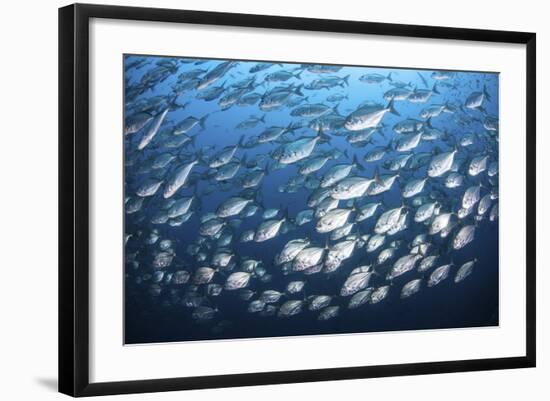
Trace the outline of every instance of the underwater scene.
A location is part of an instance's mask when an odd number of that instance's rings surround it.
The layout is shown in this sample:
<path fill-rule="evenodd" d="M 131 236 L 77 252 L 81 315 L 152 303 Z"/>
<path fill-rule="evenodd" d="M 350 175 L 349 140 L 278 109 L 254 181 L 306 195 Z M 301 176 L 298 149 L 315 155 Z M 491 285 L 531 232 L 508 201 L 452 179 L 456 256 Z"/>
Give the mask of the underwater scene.
<path fill-rule="evenodd" d="M 499 322 L 499 134 L 499 73 L 296 63 L 133 55 L 124 55 L 124 344 L 137 344 L 182 341 L 498 326 Z"/>

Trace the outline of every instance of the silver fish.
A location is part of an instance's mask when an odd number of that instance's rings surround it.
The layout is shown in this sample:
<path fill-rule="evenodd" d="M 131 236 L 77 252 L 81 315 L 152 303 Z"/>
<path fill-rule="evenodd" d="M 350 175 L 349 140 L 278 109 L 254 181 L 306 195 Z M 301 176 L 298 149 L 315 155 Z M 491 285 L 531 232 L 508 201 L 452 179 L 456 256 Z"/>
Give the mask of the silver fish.
<path fill-rule="evenodd" d="M 283 295 L 283 293 L 273 290 L 264 290 L 260 296 L 260 300 L 265 303 L 267 304 L 274 303 L 278 302 Z"/>
<path fill-rule="evenodd" d="M 320 134 L 318 136 L 306 138 L 299 139 L 293 142 L 284 145 L 273 153 L 273 158 L 282 164 L 291 164 L 303 159 L 309 157 L 313 151 L 317 143 L 321 138 Z"/>
<path fill-rule="evenodd" d="M 455 150 L 448 152 L 441 153 L 433 157 L 428 167 L 428 176 L 433 177 L 438 177 L 444 174 L 450 170 L 453 164 L 455 154 L 457 153 L 456 148 Z"/>
<path fill-rule="evenodd" d="M 418 194 L 423 191 L 426 181 L 427 183 L 428 177 L 427 177 L 423 179 L 414 179 L 408 182 L 405 186 L 402 191 L 402 196 L 405 198 L 410 198 Z"/>
<path fill-rule="evenodd" d="M 438 255 L 432 255 L 424 258 L 420 263 L 418 267 L 418 272 L 424 272 L 432 268 L 439 257 Z"/>
<path fill-rule="evenodd" d="M 362 273 L 358 273 L 350 275 L 346 280 L 343 285 L 340 292 L 340 296 L 349 296 L 354 294 L 366 288 L 368 285 L 373 273 L 371 272 L 364 272 Z"/>
<path fill-rule="evenodd" d="M 452 214 L 453 213 L 442 213 L 435 217 L 432 222 L 429 229 L 429 233 L 430 235 L 434 235 L 439 233 L 449 225 Z"/>
<path fill-rule="evenodd" d="M 371 202 L 373 203 L 368 203 L 359 207 L 357 211 L 358 213 L 355 220 L 356 222 L 360 222 L 365 220 L 373 216 L 378 208 L 378 207 L 383 204 L 379 202 Z"/>
<path fill-rule="evenodd" d="M 317 232 L 322 233 L 326 233 L 334 230 L 343 226 L 347 223 L 349 217 L 353 209 L 334 209 L 327 212 L 323 217 L 318 220 L 316 227 Z"/>
<path fill-rule="evenodd" d="M 476 176 L 487 169 L 487 163 L 489 156 L 487 155 L 482 155 L 480 156 L 474 157 L 471 161 L 469 166 L 468 173 L 471 176 Z"/>
<path fill-rule="evenodd" d="M 337 306 L 329 306 L 322 310 L 318 317 L 318 320 L 323 321 L 331 319 L 335 317 L 339 314 L 339 306 L 335 305 Z"/>
<path fill-rule="evenodd" d="M 301 292 L 303 290 L 305 283 L 304 281 L 293 281 L 287 284 L 286 290 L 288 293 L 293 294 Z"/>
<path fill-rule="evenodd" d="M 475 233 L 475 225 L 468 225 L 461 228 L 456 235 L 453 240 L 452 245 L 455 250 L 461 249 L 469 243 L 473 241 Z"/>
<path fill-rule="evenodd" d="M 430 202 L 432 203 L 427 203 L 419 207 L 416 212 L 414 217 L 414 221 L 420 223 L 425 221 L 429 219 L 433 216 L 435 211 L 438 204 L 437 202 Z"/>
<path fill-rule="evenodd" d="M 393 105 L 393 98 L 386 107 L 378 105 L 367 105 L 359 108 L 346 117 L 345 128 L 350 131 L 357 131 L 378 126 L 386 113 L 389 112 L 395 115 L 399 116 L 399 113 L 395 109 Z"/>
<path fill-rule="evenodd" d="M 451 267 L 452 266 L 451 264 L 447 264 L 439 267 L 434 270 L 430 276 L 427 285 L 429 286 L 427 287 L 432 287 L 438 284 L 447 278 Z"/>
<path fill-rule="evenodd" d="M 136 195 L 140 197 L 149 197 L 155 195 L 158 189 L 159 189 L 163 182 L 162 180 L 148 180 L 137 189 Z"/>
<path fill-rule="evenodd" d="M 404 206 L 399 207 L 391 209 L 383 213 L 378 219 L 374 229 L 375 233 L 379 234 L 383 234 L 385 233 L 398 223 L 399 219 L 404 208 Z"/>
<path fill-rule="evenodd" d="M 415 265 L 418 260 L 422 259 L 422 255 L 416 255 L 411 254 L 400 257 L 394 264 L 390 272 L 388 274 L 386 279 L 391 280 L 408 272 L 414 269 Z"/>
<path fill-rule="evenodd" d="M 385 286 L 379 287 L 373 290 L 369 298 L 369 303 L 374 304 L 381 302 L 382 300 L 386 298 L 389 292 L 390 288 L 391 287 L 387 285 Z"/>
<path fill-rule="evenodd" d="M 275 219 L 262 222 L 256 231 L 254 238 L 254 242 L 263 242 L 268 240 L 277 236 L 280 230 L 282 225 L 286 220 L 286 218 L 278 220 Z"/>
<path fill-rule="evenodd" d="M 402 288 L 400 297 L 403 299 L 403 298 L 407 298 L 413 295 L 419 291 L 421 286 L 422 280 L 423 279 L 415 279 L 406 283 Z"/>
<path fill-rule="evenodd" d="M 372 179 L 361 177 L 347 177 L 337 183 L 331 189 L 330 194 L 331 198 L 343 200 L 356 198 L 361 197 L 365 194 L 367 190 L 370 186 L 375 180 L 374 178 Z"/>
<path fill-rule="evenodd" d="M 193 282 L 196 284 L 206 284 L 210 282 L 212 280 L 216 270 L 209 267 L 201 267 L 196 270 L 193 278 Z"/>
<path fill-rule="evenodd" d="M 175 170 L 171 178 L 168 180 L 163 193 L 164 199 L 169 198 L 175 194 L 186 182 L 192 168 L 200 161 L 196 160 L 182 166 Z"/>
<path fill-rule="evenodd" d="M 465 191 L 465 192 L 462 199 L 462 207 L 466 209 L 470 208 L 478 202 L 480 198 L 480 193 L 481 185 L 475 185 L 470 187 Z"/>
<path fill-rule="evenodd" d="M 219 218 L 225 218 L 237 215 L 253 200 L 249 199 L 246 199 L 239 197 L 231 197 L 223 202 L 217 209 L 216 214 Z"/>
<path fill-rule="evenodd" d="M 469 276 L 472 272 L 474 266 L 477 261 L 477 259 L 473 259 L 472 261 L 469 261 L 463 264 L 458 270 L 455 276 L 454 281 L 456 283 L 458 283 L 462 281 Z"/>
<path fill-rule="evenodd" d="M 336 270 L 340 265 L 343 261 L 351 257 L 355 248 L 357 241 L 353 240 L 345 240 L 332 245 L 329 249 L 326 256 L 325 263 L 325 272 L 331 272 Z"/>
<path fill-rule="evenodd" d="M 350 309 L 354 309 L 370 301 L 370 298 L 372 293 L 374 289 L 372 288 L 367 288 L 366 290 L 360 291 L 356 293 L 352 296 L 348 305 L 349 310 Z"/>
<path fill-rule="evenodd" d="M 148 129 L 147 129 L 138 145 L 138 150 L 143 150 L 153 139 L 158 132 L 160 127 L 162 124 L 166 116 L 169 111 L 169 108 L 166 108 L 160 115 L 155 118 Z"/>
<path fill-rule="evenodd" d="M 311 311 L 317 311 L 322 309 L 328 306 L 331 302 L 332 298 L 331 296 L 324 295 L 320 295 L 318 296 L 314 296 L 309 302 L 308 309 Z"/>
<path fill-rule="evenodd" d="M 277 256 L 275 261 L 278 266 L 284 263 L 290 262 L 305 248 L 310 245 L 310 241 L 306 239 L 296 239 L 288 242 L 283 249 Z"/>
<path fill-rule="evenodd" d="M 247 287 L 251 277 L 251 274 L 247 272 L 233 272 L 227 279 L 224 286 L 225 290 L 235 290 Z"/>
<path fill-rule="evenodd" d="M 278 312 L 278 317 L 290 317 L 298 314 L 302 312 L 304 302 L 300 300 L 289 300 L 282 304 Z"/>
<path fill-rule="evenodd" d="M 300 251 L 292 261 L 292 267 L 294 271 L 298 272 L 317 265 L 321 262 L 325 254 L 325 248 L 319 247 L 306 247 Z"/>

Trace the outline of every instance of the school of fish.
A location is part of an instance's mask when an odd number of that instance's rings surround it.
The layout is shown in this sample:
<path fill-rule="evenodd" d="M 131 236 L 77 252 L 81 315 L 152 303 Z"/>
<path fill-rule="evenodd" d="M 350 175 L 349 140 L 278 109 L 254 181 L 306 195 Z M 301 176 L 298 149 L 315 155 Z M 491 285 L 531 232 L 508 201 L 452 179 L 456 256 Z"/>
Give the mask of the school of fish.
<path fill-rule="evenodd" d="M 468 72 L 415 70 L 415 82 L 401 82 L 399 69 L 352 67 L 363 72 L 350 74 L 346 66 L 137 56 L 125 56 L 124 150 L 125 154 L 125 274 L 127 285 L 137 286 L 151 301 L 182 310 L 198 323 L 211 325 L 213 330 L 228 324 L 223 305 L 228 297 L 240 300 L 243 314 L 254 314 L 260 319 L 297 319 L 304 314 L 314 314 L 321 324 L 344 313 L 360 313 L 362 309 L 383 301 L 392 292 L 404 301 L 449 279 L 457 285 L 475 273 L 477 258 L 462 259 L 460 251 L 472 244 L 481 225 L 498 224 L 498 111 L 498 98 L 488 92 L 489 81 L 457 79 Z M 229 126 L 218 123 L 236 110 L 249 116 Z M 332 291 L 319 293 L 312 281 L 323 275 Z M 271 208 L 267 193 L 274 188 L 285 201 Z M 196 102 L 208 104 L 210 112 L 198 115 L 189 111 Z M 206 144 L 201 138 L 224 135 L 224 145 Z M 263 250 L 252 257 L 243 252 L 244 246 Z M 297 197 L 305 198 L 305 207 L 296 210 Z M 216 205 L 206 205 L 208 198 L 216 199 Z M 286 182 L 275 180 L 282 173 Z"/>

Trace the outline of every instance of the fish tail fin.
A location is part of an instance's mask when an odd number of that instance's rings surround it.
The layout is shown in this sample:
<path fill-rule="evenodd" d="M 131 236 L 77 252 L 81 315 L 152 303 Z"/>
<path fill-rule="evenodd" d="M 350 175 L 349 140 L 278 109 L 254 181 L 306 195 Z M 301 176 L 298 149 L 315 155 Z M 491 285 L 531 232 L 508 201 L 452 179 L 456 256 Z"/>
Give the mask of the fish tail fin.
<path fill-rule="evenodd" d="M 451 256 L 450 259 L 449 265 L 454 266 L 456 266 L 456 264 L 454 260 L 453 256 Z"/>
<path fill-rule="evenodd" d="M 240 136 L 237 146 L 239 148 L 243 148 L 244 146 L 245 135 L 244 134 Z"/>
<path fill-rule="evenodd" d="M 260 118 L 259 121 L 263 122 L 264 123 L 265 123 L 265 119 L 267 114 L 263 114 Z"/>
<path fill-rule="evenodd" d="M 393 72 L 389 72 L 386 78 L 388 81 L 392 82 L 393 80 L 391 76 Z"/>
<path fill-rule="evenodd" d="M 343 79 L 343 83 L 344 81 L 345 86 L 349 86 L 349 82 L 350 74 L 346 75 Z"/>
<path fill-rule="evenodd" d="M 201 128 L 201 130 L 203 130 L 205 129 L 205 125 L 206 121 L 209 116 L 209 114 L 206 114 L 206 115 L 199 119 L 199 124 Z"/>
<path fill-rule="evenodd" d="M 297 122 L 292 122 L 289 124 L 289 128 L 288 132 L 292 132 L 297 130 L 304 127 L 303 126 L 301 123 Z"/>
<path fill-rule="evenodd" d="M 426 121 L 426 126 L 431 129 L 433 129 L 432 121 L 432 117 L 429 117 Z"/>
<path fill-rule="evenodd" d="M 206 165 L 208 164 L 207 161 L 204 156 L 204 152 L 203 152 L 202 148 L 200 148 L 197 153 L 197 160 L 200 164 L 204 164 Z"/>
<path fill-rule="evenodd" d="M 349 160 L 349 155 L 347 150 L 346 148 L 343 152 L 343 153 L 347 160 L 348 158 Z"/>
<path fill-rule="evenodd" d="M 478 106 L 477 109 L 482 113 L 486 115 L 487 115 L 487 113 L 486 109 L 482 106 Z"/>
<path fill-rule="evenodd" d="M 304 85 L 302 84 L 300 84 L 294 91 L 294 93 L 298 95 L 303 97 L 304 95 L 302 91 L 302 89 Z"/>
<path fill-rule="evenodd" d="M 421 80 L 425 88 L 429 87 L 428 86 L 427 82 L 423 75 L 419 72 L 417 72 L 417 73 Z"/>
<path fill-rule="evenodd" d="M 351 209 L 354 212 L 358 212 L 358 202 L 359 202 L 356 197 L 355 199 L 352 200 Z"/>
<path fill-rule="evenodd" d="M 356 154 L 354 154 L 353 159 L 353 165 L 359 169 L 361 171 L 365 171 L 365 167 L 361 164 L 360 163 L 358 159 Z"/>
<path fill-rule="evenodd" d="M 394 107 L 394 99 L 392 98 L 389 102 L 386 108 L 387 108 L 389 112 L 397 116 L 400 116 L 400 114 Z"/>
<path fill-rule="evenodd" d="M 179 96 L 176 92 L 170 101 L 169 101 L 167 106 L 168 108 L 169 109 L 174 110 L 180 107 L 184 107 L 186 105 L 182 106 L 177 103 L 177 99 Z"/>
<path fill-rule="evenodd" d="M 300 79 L 301 78 L 301 74 L 302 74 L 304 70 L 302 68 L 298 73 L 293 76 L 297 79 Z"/>
<path fill-rule="evenodd" d="M 433 87 L 432 88 L 432 92 L 436 94 L 440 94 L 440 93 L 437 87 L 437 83 L 434 83 Z"/>
<path fill-rule="evenodd" d="M 340 105 L 340 103 L 339 103 L 335 105 L 332 110 L 333 110 L 333 111 L 336 115 L 340 115 L 340 113 L 338 109 Z"/>

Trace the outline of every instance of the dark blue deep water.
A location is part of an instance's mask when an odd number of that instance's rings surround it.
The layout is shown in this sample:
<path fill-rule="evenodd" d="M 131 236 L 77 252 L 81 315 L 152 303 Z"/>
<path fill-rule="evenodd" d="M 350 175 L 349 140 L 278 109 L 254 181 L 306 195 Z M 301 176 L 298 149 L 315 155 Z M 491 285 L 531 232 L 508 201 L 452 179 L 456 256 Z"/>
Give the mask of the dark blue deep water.
<path fill-rule="evenodd" d="M 498 160 L 498 74 L 477 72 L 445 72 L 396 68 L 303 65 L 294 63 L 273 64 L 258 72 L 260 62 L 138 56 L 125 56 L 125 237 L 125 340 L 126 344 L 179 341 L 492 326 L 499 323 Z M 375 178 L 374 185 L 391 175 L 400 174 L 387 191 L 376 195 L 365 194 L 338 202 L 338 208 L 353 209 L 347 221 L 352 226 L 348 235 L 334 241 L 316 229 L 317 217 L 300 226 L 295 218 L 299 212 L 317 207 L 307 203 L 320 181 L 334 165 L 352 163 L 354 155 L 363 169 L 353 168 L 348 176 Z M 275 257 L 291 239 L 308 239 L 312 246 L 329 247 L 347 239 L 356 241 L 353 252 L 335 271 L 310 274 L 274 263 Z M 373 273 L 363 291 L 389 285 L 388 297 L 377 303 L 368 302 L 354 309 L 347 308 L 351 297 L 339 295 L 342 287 L 354 268 L 370 264 Z M 385 243 L 370 254 L 364 249 L 382 213 L 403 205 L 403 228 L 394 234 L 385 233 Z M 431 162 L 439 155 L 456 150 L 452 167 L 439 176 L 429 177 L 420 193 L 406 199 L 401 192 L 409 181 L 426 177 Z M 418 207 L 436 201 L 440 213 L 452 213 L 446 238 L 428 232 L 436 213 L 422 224 L 413 220 Z M 242 242 L 243 231 L 256 230 L 265 219 L 261 215 L 271 207 L 279 210 L 274 220 L 286 219 L 272 239 Z M 351 126 L 352 116 L 375 108 L 386 110 L 378 123 L 363 130 L 373 130 L 369 140 L 354 142 L 349 138 L 361 131 Z M 425 234 L 426 252 L 421 254 L 413 269 L 393 278 L 387 278 L 397 260 L 415 250 L 411 243 L 420 234 Z M 302 138 L 311 138 L 321 136 L 308 156 L 291 163 L 281 163 L 277 154 Z M 254 216 L 213 217 L 225 200 L 237 196 L 250 200 L 247 207 L 258 207 Z M 231 274 L 242 270 L 246 258 L 260 262 L 242 289 L 229 290 L 225 287 Z M 318 295 L 331 295 L 330 306 L 339 306 L 335 317 L 319 321 L 322 310 L 309 311 L 310 302 Z M 283 293 L 279 301 L 265 305 L 262 312 L 248 312 L 250 302 L 257 300 L 266 289 Z M 197 161 L 177 192 L 167 197 L 167 185 L 182 166 Z M 478 185 L 480 195 L 467 215 L 459 216 L 466 190 Z M 388 169 L 390 162 L 405 154 L 424 155 L 423 162 L 411 167 L 410 160 L 397 170 Z M 457 250 L 452 243 L 464 226 L 474 226 L 474 240 Z M 371 202 L 382 203 L 373 216 L 356 223 L 357 207 Z M 297 171 L 312 158 L 331 156 L 320 169 L 303 176 Z M 257 139 L 267 128 L 293 126 L 271 142 L 258 143 Z M 195 196 L 184 216 L 167 217 L 175 201 Z M 226 224 L 213 235 L 200 235 L 200 227 L 211 217 Z M 291 300 L 302 301 L 300 312 L 290 317 L 280 316 L 280 306 Z M 412 148 L 399 152 L 397 143 L 405 136 L 422 133 L 420 142 Z M 435 285 L 427 285 L 435 268 L 452 263 L 447 277 Z M 257 186 L 243 189 L 243 177 L 253 172 L 266 172 Z M 209 282 L 197 284 L 195 271 L 202 266 L 216 269 Z M 464 263 L 477 259 L 470 275 L 455 284 L 456 273 Z M 232 157 L 219 167 L 210 167 L 222 150 L 237 146 Z M 402 286 L 414 279 L 421 279 L 419 291 L 403 299 Z M 240 164 L 235 175 L 218 181 L 216 174 L 231 163 Z M 423 258 L 438 254 L 436 263 L 424 273 L 417 270 Z M 394 246 L 394 257 L 380 265 L 375 262 L 380 252 Z M 398 132 L 395 125 L 409 119 L 417 120 L 412 132 Z M 222 250 L 232 256 L 226 265 L 215 266 L 213 256 Z M 452 173 L 462 176 L 462 185 L 451 189 L 445 185 L 447 177 Z M 386 152 L 380 160 L 365 161 L 365 154 L 383 146 Z M 305 281 L 303 291 L 290 294 L 285 288 L 290 281 Z M 394 88 L 402 88 L 405 98 L 392 100 L 393 114 L 388 105 Z M 471 162 L 486 157 L 485 166 L 471 174 Z M 220 86 L 220 95 L 207 101 L 200 97 Z M 485 211 L 480 211 L 479 201 L 488 195 L 490 202 Z M 170 146 L 171 141 L 186 137 L 179 146 Z M 299 111 L 307 105 L 319 106 L 317 110 Z M 157 160 L 162 155 L 171 160 L 164 165 Z M 270 97 L 281 103 L 267 108 Z M 190 125 L 177 124 L 192 116 Z M 243 299 L 247 290 L 254 292 L 248 300 Z M 252 118 L 248 128 L 238 125 Z M 320 131 L 315 123 L 327 123 Z M 426 108 L 435 110 L 429 117 Z"/>

